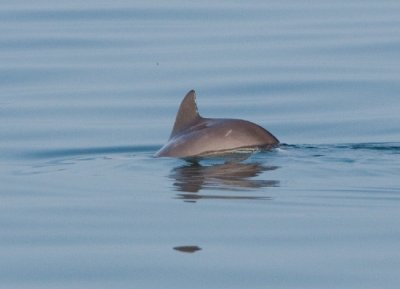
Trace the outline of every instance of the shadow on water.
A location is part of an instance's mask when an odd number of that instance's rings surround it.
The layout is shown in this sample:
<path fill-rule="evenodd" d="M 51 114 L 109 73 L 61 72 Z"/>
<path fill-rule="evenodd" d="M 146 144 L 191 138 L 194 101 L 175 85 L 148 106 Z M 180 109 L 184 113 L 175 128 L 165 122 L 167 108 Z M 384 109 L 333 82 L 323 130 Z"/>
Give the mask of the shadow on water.
<path fill-rule="evenodd" d="M 176 191 L 180 192 L 176 198 L 189 202 L 195 202 L 201 199 L 219 199 L 242 200 L 267 200 L 271 197 L 263 196 L 257 196 L 245 194 L 234 194 L 237 192 L 249 191 L 266 187 L 275 187 L 279 186 L 279 181 L 275 180 L 253 179 L 266 171 L 276 170 L 278 166 L 265 166 L 258 163 L 250 163 L 230 162 L 222 164 L 202 165 L 198 163 L 189 163 L 179 167 L 174 168 L 171 172 L 169 176 L 174 182 L 173 184 Z M 225 191 L 227 194 L 198 194 L 202 190 L 214 190 Z"/>

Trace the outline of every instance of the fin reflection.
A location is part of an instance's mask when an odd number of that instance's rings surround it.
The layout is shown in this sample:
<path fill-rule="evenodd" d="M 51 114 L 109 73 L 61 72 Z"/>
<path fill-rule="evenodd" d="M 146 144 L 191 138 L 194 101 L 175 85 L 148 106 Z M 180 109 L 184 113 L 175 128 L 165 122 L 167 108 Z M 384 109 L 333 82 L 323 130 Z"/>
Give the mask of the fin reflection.
<path fill-rule="evenodd" d="M 177 194 L 177 198 L 190 202 L 194 202 L 200 199 L 218 199 L 255 200 L 263 200 L 270 199 L 270 197 L 259 194 L 257 196 L 245 194 L 238 195 L 237 192 L 252 191 L 256 189 L 267 187 L 275 187 L 279 186 L 279 181 L 275 180 L 252 179 L 266 171 L 270 171 L 279 168 L 275 166 L 264 166 L 258 163 L 250 163 L 228 162 L 230 163 L 208 165 L 204 166 L 197 163 L 191 163 L 175 168 L 171 171 L 170 178 L 174 180 L 175 190 L 182 193 Z M 214 190 L 225 191 L 229 194 L 218 195 L 212 194 L 197 194 L 202 190 L 208 190 Z"/>

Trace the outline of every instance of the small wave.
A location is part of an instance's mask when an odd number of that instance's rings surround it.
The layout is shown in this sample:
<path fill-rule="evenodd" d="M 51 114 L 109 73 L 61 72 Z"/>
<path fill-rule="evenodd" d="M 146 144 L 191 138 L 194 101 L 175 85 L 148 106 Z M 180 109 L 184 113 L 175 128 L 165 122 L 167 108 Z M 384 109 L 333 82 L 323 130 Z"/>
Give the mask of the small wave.
<path fill-rule="evenodd" d="M 357 150 L 368 150 L 385 151 L 400 152 L 400 143 L 360 143 L 358 144 L 351 144 L 348 146 L 352 149 Z"/>
<path fill-rule="evenodd" d="M 144 145 L 140 146 L 120 146 L 98 147 L 94 147 L 72 148 L 54 149 L 40 150 L 30 151 L 22 154 L 23 157 L 34 158 L 54 158 L 76 156 L 89 155 L 108 154 L 131 153 L 151 153 L 156 151 L 160 146 L 152 145 Z"/>
<path fill-rule="evenodd" d="M 282 144 L 280 147 L 283 149 L 339 149 L 362 150 L 385 151 L 396 153 L 400 153 L 400 143 L 388 142 L 389 143 L 382 142 L 384 143 L 355 143 L 333 144 Z"/>

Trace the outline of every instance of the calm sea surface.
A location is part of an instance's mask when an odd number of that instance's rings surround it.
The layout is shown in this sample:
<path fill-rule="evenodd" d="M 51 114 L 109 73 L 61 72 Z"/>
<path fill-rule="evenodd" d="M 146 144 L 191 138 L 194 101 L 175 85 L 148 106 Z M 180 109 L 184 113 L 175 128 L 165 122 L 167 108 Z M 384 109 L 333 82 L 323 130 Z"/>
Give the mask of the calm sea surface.
<path fill-rule="evenodd" d="M 400 288 L 400 1 L 204 1 L 200 2 L 174 1 L 12 1 L 4 0 L 0 6 L 0 288 L 319 288 Z M 258 123 L 274 133 L 285 144 L 271 152 L 259 153 L 240 163 L 203 162 L 196 166 L 179 159 L 157 159 L 152 157 L 169 136 L 180 101 L 189 89 L 196 89 L 199 109 L 203 116 L 241 118 Z"/>

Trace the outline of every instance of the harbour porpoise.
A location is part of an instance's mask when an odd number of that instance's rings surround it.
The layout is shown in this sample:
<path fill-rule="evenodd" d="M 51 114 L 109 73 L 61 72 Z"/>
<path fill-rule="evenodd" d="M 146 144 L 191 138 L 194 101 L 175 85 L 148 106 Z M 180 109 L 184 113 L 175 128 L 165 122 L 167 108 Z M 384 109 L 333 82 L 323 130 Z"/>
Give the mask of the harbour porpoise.
<path fill-rule="evenodd" d="M 201 117 L 198 111 L 196 103 L 196 94 L 193 89 L 187 93 L 182 102 L 178 111 L 173 129 L 168 141 L 155 155 L 157 157 L 173 157 L 190 159 L 231 154 L 250 153 L 254 151 L 270 149 L 275 147 L 279 144 L 279 140 L 267 130 L 258 125 L 248 121 L 239 119 L 205 118 Z"/>

